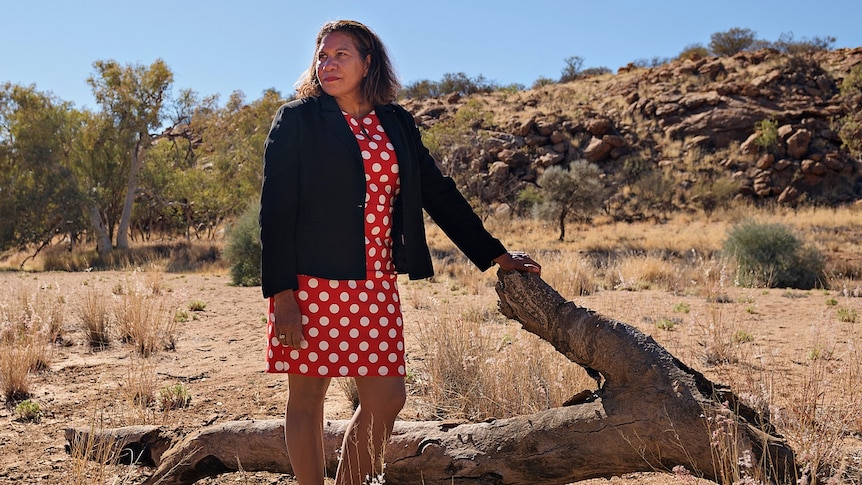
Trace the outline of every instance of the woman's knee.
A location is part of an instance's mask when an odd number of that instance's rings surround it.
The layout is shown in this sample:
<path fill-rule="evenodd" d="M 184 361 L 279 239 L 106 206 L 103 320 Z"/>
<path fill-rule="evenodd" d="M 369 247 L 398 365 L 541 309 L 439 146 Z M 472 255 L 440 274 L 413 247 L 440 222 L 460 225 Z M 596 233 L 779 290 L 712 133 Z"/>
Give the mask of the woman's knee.
<path fill-rule="evenodd" d="M 380 415 L 392 419 L 402 410 L 406 402 L 406 390 L 403 380 L 394 380 L 390 381 L 384 380 L 383 381 L 357 382 L 357 386 L 359 391 L 360 404 L 363 410 L 370 412 L 374 415 Z"/>

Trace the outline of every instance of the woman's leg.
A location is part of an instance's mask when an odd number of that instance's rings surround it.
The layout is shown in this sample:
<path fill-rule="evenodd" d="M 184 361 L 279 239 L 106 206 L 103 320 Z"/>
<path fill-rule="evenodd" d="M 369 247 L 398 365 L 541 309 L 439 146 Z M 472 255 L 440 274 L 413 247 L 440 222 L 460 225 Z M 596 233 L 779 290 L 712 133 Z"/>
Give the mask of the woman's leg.
<path fill-rule="evenodd" d="M 330 382 L 329 378 L 310 377 L 301 375 L 289 374 L 289 387 L 285 423 L 285 439 L 292 468 L 299 485 L 323 485 L 325 471 L 323 441 L 323 403 Z"/>
<path fill-rule="evenodd" d="M 382 468 L 384 447 L 391 433 L 396 417 L 405 404 L 406 396 L 404 377 L 355 377 L 356 381 L 360 404 L 352 418 L 345 433 L 341 457 L 336 478 L 336 485 L 361 485 L 368 476 L 373 477 L 383 472 Z"/>

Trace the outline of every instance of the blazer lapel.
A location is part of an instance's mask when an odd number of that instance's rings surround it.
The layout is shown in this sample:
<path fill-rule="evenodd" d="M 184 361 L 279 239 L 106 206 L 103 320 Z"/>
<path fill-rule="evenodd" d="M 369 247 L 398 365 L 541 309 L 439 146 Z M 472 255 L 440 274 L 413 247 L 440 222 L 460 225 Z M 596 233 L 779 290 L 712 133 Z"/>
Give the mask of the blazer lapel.
<path fill-rule="evenodd" d="M 411 153 L 405 137 L 407 133 L 403 129 L 393 105 L 389 104 L 374 107 L 383 128 L 393 145 L 398 159 L 399 171 L 401 175 L 402 185 L 409 179 L 411 168 L 412 170 L 411 157 Z"/>
<path fill-rule="evenodd" d="M 353 133 L 346 122 L 340 108 L 332 97 L 324 94 L 320 96 L 321 104 L 321 115 L 326 124 L 340 142 L 345 143 L 351 153 L 358 162 L 363 162 L 358 144 Z"/>

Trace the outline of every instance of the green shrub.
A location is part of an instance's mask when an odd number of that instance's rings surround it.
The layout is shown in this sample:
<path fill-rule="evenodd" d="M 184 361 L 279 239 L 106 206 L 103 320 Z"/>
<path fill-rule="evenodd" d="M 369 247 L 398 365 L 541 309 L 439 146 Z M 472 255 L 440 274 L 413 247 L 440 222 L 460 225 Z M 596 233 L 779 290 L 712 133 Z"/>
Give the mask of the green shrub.
<path fill-rule="evenodd" d="M 736 260 L 737 268 L 737 284 L 752 287 L 758 286 L 810 289 L 816 285 L 822 276 L 825 260 L 822 254 L 815 248 L 806 245 L 787 227 L 781 224 L 759 223 L 751 221 L 745 221 L 729 229 L 727 238 L 723 245 L 725 253 Z"/>
<path fill-rule="evenodd" d="M 167 386 L 159 390 L 159 398 L 158 400 L 160 408 L 165 411 L 188 407 L 191 402 L 191 395 L 187 387 L 181 384 L 177 384 L 172 386 Z"/>
<path fill-rule="evenodd" d="M 261 257 L 258 216 L 259 212 L 259 202 L 256 201 L 242 214 L 228 233 L 225 251 L 225 256 L 230 265 L 231 280 L 234 285 L 241 286 L 256 286 L 261 284 L 260 273 Z"/>
<path fill-rule="evenodd" d="M 755 123 L 755 129 L 757 133 L 755 140 L 756 144 L 766 150 L 769 150 L 778 146 L 778 124 L 776 120 L 772 119 L 765 119 Z"/>
<path fill-rule="evenodd" d="M 38 423 L 40 421 L 42 413 L 39 403 L 27 399 L 17 404 L 15 408 L 15 413 L 18 417 L 17 419 L 21 421 Z"/>

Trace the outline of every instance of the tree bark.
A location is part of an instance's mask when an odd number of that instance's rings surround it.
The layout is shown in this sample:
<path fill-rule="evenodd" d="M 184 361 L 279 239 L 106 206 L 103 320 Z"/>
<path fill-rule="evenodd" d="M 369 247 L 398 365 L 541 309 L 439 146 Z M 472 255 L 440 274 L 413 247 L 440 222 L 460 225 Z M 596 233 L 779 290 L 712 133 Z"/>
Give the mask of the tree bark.
<path fill-rule="evenodd" d="M 97 240 L 97 253 L 102 256 L 109 254 L 112 249 L 112 241 L 103 221 L 98 207 L 95 202 L 89 202 L 89 213 L 92 227 Z"/>
<path fill-rule="evenodd" d="M 140 172 L 143 166 L 145 151 L 145 147 L 149 142 L 149 136 L 145 135 L 139 135 L 139 139 L 132 151 L 132 158 L 129 171 L 125 198 L 116 237 L 116 247 L 119 249 L 129 249 L 129 233 L 134 202 L 138 186 Z"/>
<path fill-rule="evenodd" d="M 525 329 L 548 341 L 559 351 L 582 366 L 597 380 L 598 389 L 579 393 L 567 406 L 534 414 L 479 423 L 397 422 L 385 453 L 385 480 L 392 484 L 566 484 L 585 479 L 645 471 L 670 471 L 681 465 L 696 475 L 725 484 L 748 476 L 758 481 L 785 484 L 795 483 L 798 475 L 793 452 L 767 420 L 740 402 L 729 389 L 713 383 L 672 356 L 649 336 L 626 324 L 611 320 L 565 300 L 535 274 L 499 272 L 497 288 L 502 314 L 521 322 Z M 178 433 L 160 428 L 105 430 L 91 434 L 84 431 L 66 430 L 71 449 L 89 442 L 105 443 L 115 457 L 125 448 L 158 467 L 147 483 L 188 484 L 200 478 L 233 470 L 291 472 L 281 420 L 230 422 L 205 428 L 178 439 Z M 324 428 L 327 472 L 332 476 L 347 421 L 327 421 Z"/>

